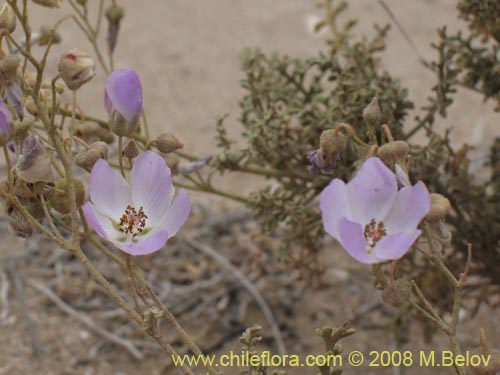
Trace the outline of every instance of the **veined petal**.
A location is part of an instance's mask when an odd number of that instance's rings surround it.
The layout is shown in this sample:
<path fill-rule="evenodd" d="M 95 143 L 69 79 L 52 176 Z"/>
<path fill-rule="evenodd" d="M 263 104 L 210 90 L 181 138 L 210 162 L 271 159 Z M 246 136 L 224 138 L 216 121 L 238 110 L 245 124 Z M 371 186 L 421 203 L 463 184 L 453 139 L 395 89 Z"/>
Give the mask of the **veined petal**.
<path fill-rule="evenodd" d="M 88 201 L 82 208 L 84 214 L 89 226 L 94 230 L 102 237 L 106 239 L 111 240 L 115 239 L 118 233 L 116 229 L 113 226 L 109 218 L 105 216 L 103 216 L 93 204 Z"/>
<path fill-rule="evenodd" d="M 375 256 L 380 259 L 379 261 L 391 260 L 395 260 L 400 258 L 405 255 L 422 232 L 419 230 L 414 230 L 410 232 L 402 232 L 389 235 L 385 236 L 375 245 L 374 252 Z"/>
<path fill-rule="evenodd" d="M 422 182 L 419 182 L 414 185 L 405 187 L 398 192 L 394 204 L 384 220 L 384 224 L 388 234 L 391 234 L 401 232 L 409 232 L 414 231 L 419 223 L 424 217 L 430 209 L 430 196 L 428 190 Z"/>
<path fill-rule="evenodd" d="M 184 224 L 189 216 L 191 209 L 191 204 L 189 196 L 184 189 L 180 189 L 172 205 L 158 225 L 159 230 L 165 230 L 169 233 L 169 238 L 174 236 Z"/>
<path fill-rule="evenodd" d="M 128 243 L 113 242 L 116 246 L 125 252 L 132 255 L 144 255 L 149 254 L 156 251 L 160 249 L 164 246 L 167 241 L 169 237 L 169 233 L 164 230 L 160 230 L 148 236 L 143 239 L 136 242 Z"/>
<path fill-rule="evenodd" d="M 111 103 L 113 108 L 115 109 L 129 122 L 142 113 L 142 88 L 139 76 L 134 70 L 128 69 L 121 69 L 113 72 L 108 78 L 105 91 L 105 105 L 108 110 L 109 105 L 109 101 L 106 105 L 107 97 Z"/>
<path fill-rule="evenodd" d="M 163 158 L 156 153 L 148 151 L 139 156 L 135 162 L 131 172 L 131 187 L 133 204 L 137 209 L 142 206 L 148 218 L 147 223 L 147 227 L 156 226 L 160 221 L 170 207 L 173 196 L 175 192 L 171 179 L 171 172 Z"/>
<path fill-rule="evenodd" d="M 117 172 L 113 170 L 105 160 L 99 159 L 95 164 L 91 171 L 89 187 L 90 199 L 99 212 L 108 217 L 118 221 L 128 205 L 132 203 L 130 191 L 128 184 L 124 178 Z"/>
<path fill-rule="evenodd" d="M 339 222 L 338 230 L 340 238 L 340 242 L 349 255 L 360 262 L 369 264 L 373 263 L 377 263 L 377 259 L 371 256 L 366 249 L 366 243 L 363 232 L 363 227 L 359 224 L 344 217 Z"/>
<path fill-rule="evenodd" d="M 366 160 L 357 174 L 347 185 L 347 190 L 351 211 L 355 221 L 365 225 L 369 223 L 371 219 L 380 219 L 386 216 L 393 204 L 397 193 L 397 182 L 396 177 L 392 171 L 378 158 L 373 157 Z"/>
<path fill-rule="evenodd" d="M 338 226 L 341 218 L 344 217 L 352 219 L 351 211 L 349 205 L 346 186 L 342 180 L 338 179 L 334 179 L 322 192 L 320 198 L 320 208 L 322 215 L 322 219 L 325 230 L 332 236 L 338 240 L 339 240 Z"/>

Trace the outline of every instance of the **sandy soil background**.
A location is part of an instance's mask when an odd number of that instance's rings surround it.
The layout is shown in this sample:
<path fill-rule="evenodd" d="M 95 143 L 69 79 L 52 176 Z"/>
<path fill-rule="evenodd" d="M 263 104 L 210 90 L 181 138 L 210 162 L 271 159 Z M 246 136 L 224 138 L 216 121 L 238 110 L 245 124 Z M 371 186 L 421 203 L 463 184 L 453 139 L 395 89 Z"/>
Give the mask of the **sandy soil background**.
<path fill-rule="evenodd" d="M 325 36 L 312 35 L 309 21 L 321 13 L 311 0 L 120 0 L 126 12 L 115 57 L 116 67 L 129 67 L 139 71 L 144 89 L 144 102 L 153 135 L 171 130 L 184 142 L 186 151 L 200 155 L 207 155 L 214 151 L 214 119 L 217 114 L 230 113 L 229 123 L 232 134 L 240 134 L 238 101 L 244 91 L 239 87 L 240 73 L 238 54 L 243 47 L 259 47 L 268 52 L 275 50 L 292 56 L 305 57 L 313 56 L 325 47 Z M 24 338 L 29 327 L 20 318 L 0 328 L 0 374 L 117 374 L 176 373 L 172 370 L 159 371 L 155 363 L 163 361 L 161 357 L 153 357 L 146 363 L 138 363 L 116 349 L 96 363 L 75 367 L 76 357 L 85 362 L 84 354 L 95 342 L 95 338 L 71 319 L 59 313 L 32 290 L 27 289 L 27 302 L 32 310 L 47 349 L 42 360 L 35 361 Z M 331 266 L 331 289 L 309 293 L 298 303 L 300 314 L 292 321 L 302 340 L 289 340 L 291 350 L 310 352 L 318 348 L 312 333 L 313 327 L 337 323 L 349 316 L 358 304 L 367 302 L 373 291 L 369 275 L 364 267 L 354 264 L 342 253 L 331 256 L 332 243 L 322 256 L 325 264 Z M 457 18 L 453 0 L 423 0 L 417 1 L 385 0 L 409 34 L 423 56 L 431 61 L 435 55 L 429 44 L 436 39 L 436 28 L 446 24 L 451 31 L 465 27 Z M 492 111 L 493 103 L 484 103 L 476 94 L 463 90 L 456 95 L 461 104 L 452 108 L 446 121 L 438 119 L 438 128 L 453 127 L 452 138 L 455 143 L 467 142 L 477 147 L 475 157 L 480 161 L 484 156 L 489 138 L 498 133 L 499 116 Z M 398 30 L 394 26 L 387 41 L 388 47 L 382 63 L 409 88 L 410 98 L 422 105 L 434 82 L 432 74 L 419 63 L 416 55 Z M 350 0 L 347 17 L 359 19 L 357 34 L 370 34 L 374 23 L 383 24 L 392 22 L 383 8 L 375 0 Z M 105 76 L 99 69 L 97 77 L 79 92 L 79 103 L 92 114 L 104 117 L 102 98 Z M 67 23 L 62 29 L 63 42 L 54 48 L 49 64 L 54 72 L 61 52 L 75 47 L 91 52 L 91 48 L 73 23 Z M 463 338 L 470 346 L 477 345 L 478 320 L 486 324 L 499 346 L 498 311 L 483 311 L 475 322 L 469 322 Z M 32 22 L 34 30 L 68 13 L 69 6 L 52 12 L 33 4 Z M 346 345 L 347 349 L 369 350 L 383 342 L 386 349 L 391 345 L 389 337 L 368 334 Z M 252 180 L 230 175 L 223 183 L 230 189 L 246 191 L 252 187 Z M 4 248 L 23 250 L 31 246 L 22 241 L 7 242 L 7 235 L 1 234 Z M 346 374 L 396 374 L 389 369 L 346 370 Z M 195 195 L 197 203 L 205 204 L 211 201 L 211 197 Z M 425 374 L 446 374 L 446 369 L 428 369 Z M 425 345 L 418 340 L 413 348 L 421 349 Z M 409 116 L 407 126 L 411 128 L 413 116 Z M 437 348 L 446 344 L 438 340 Z M 301 370 L 290 374 L 304 374 Z M 423 373 L 416 368 L 414 374 Z"/>

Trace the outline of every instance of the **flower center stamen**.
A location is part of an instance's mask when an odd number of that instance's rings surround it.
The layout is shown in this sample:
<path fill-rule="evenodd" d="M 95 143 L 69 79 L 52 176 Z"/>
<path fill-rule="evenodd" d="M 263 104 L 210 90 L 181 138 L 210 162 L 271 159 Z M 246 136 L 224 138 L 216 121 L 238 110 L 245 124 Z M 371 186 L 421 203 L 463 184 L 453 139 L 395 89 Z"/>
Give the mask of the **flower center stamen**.
<path fill-rule="evenodd" d="M 119 229 L 124 233 L 133 237 L 134 237 L 143 231 L 146 225 L 146 219 L 149 217 L 145 214 L 143 206 L 141 206 L 138 211 L 130 205 L 128 205 L 124 213 L 120 219 L 119 224 Z"/>
<path fill-rule="evenodd" d="M 377 242 L 381 240 L 386 234 L 386 230 L 382 221 L 376 222 L 374 218 L 364 227 L 364 235 L 366 242 L 368 250 L 373 250 Z"/>

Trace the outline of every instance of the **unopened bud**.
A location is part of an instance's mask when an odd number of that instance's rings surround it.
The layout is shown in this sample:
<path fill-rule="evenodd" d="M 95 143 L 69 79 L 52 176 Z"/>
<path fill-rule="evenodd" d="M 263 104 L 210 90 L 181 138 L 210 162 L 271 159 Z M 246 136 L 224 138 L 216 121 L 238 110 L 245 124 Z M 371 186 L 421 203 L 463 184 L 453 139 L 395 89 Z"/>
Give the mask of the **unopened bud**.
<path fill-rule="evenodd" d="M 53 28 L 49 26 L 42 26 L 40 29 L 38 39 L 37 41 L 39 46 L 44 46 L 48 45 L 50 41 L 54 44 L 57 44 L 61 42 L 61 37 L 59 33 Z"/>
<path fill-rule="evenodd" d="M 66 177 L 57 181 L 55 185 L 55 193 L 53 197 L 50 201 L 50 205 L 57 211 L 62 214 L 67 214 L 71 212 L 71 201 L 69 196 L 67 192 L 67 182 Z M 76 200 L 76 207 L 78 208 L 82 206 L 84 202 L 85 196 L 85 191 L 83 183 L 78 179 L 74 178 L 74 185 Z"/>
<path fill-rule="evenodd" d="M 21 61 L 19 57 L 15 55 L 7 55 L 0 60 L 0 81 L 3 85 L 7 85 L 18 81 L 17 76 L 19 66 Z"/>
<path fill-rule="evenodd" d="M 22 198 L 32 198 L 36 196 L 36 192 L 34 186 L 34 184 L 21 180 L 23 179 L 16 178 L 14 182 L 14 193 L 17 197 Z"/>
<path fill-rule="evenodd" d="M 86 6 L 87 4 L 87 0 L 76 0 L 77 3 L 82 6 Z"/>
<path fill-rule="evenodd" d="M 162 134 L 157 137 L 156 142 L 156 146 L 160 152 L 165 153 L 170 153 L 179 149 L 183 148 L 185 146 L 171 133 L 167 132 Z"/>
<path fill-rule="evenodd" d="M 121 20 L 124 16 L 124 8 L 116 4 L 112 4 L 106 11 L 105 15 L 108 21 L 108 35 L 107 37 L 108 47 L 111 52 L 113 52 L 115 48 L 117 43 Z"/>
<path fill-rule="evenodd" d="M 180 159 L 177 155 L 173 154 L 168 154 L 163 156 L 168 166 L 171 170 L 172 174 L 177 174 L 179 171 L 179 167 Z"/>
<path fill-rule="evenodd" d="M 16 27 L 16 23 L 17 21 L 16 16 L 13 10 L 10 5 L 6 2 L 5 2 L 1 5 L 0 10 L 0 29 L 9 33 L 13 33 L 15 31 Z"/>
<path fill-rule="evenodd" d="M 76 90 L 95 76 L 95 64 L 92 58 L 87 54 L 74 49 L 62 56 L 58 66 L 59 73 L 69 89 Z"/>
<path fill-rule="evenodd" d="M 102 141 L 108 144 L 112 144 L 115 139 L 114 135 L 107 129 L 104 128 L 95 123 L 88 123 L 82 122 L 80 123 L 76 123 L 73 128 L 74 134 L 88 143 L 96 141 Z"/>
<path fill-rule="evenodd" d="M 407 280 L 399 279 L 395 281 L 393 286 L 389 285 L 383 290 L 382 295 L 382 300 L 390 306 L 398 308 L 402 306 L 409 301 L 411 292 L 411 288 L 410 284 Z"/>
<path fill-rule="evenodd" d="M 378 155 L 388 166 L 392 167 L 396 161 L 398 163 L 401 165 L 404 165 L 409 151 L 409 145 L 404 141 L 397 140 L 399 141 L 394 141 L 386 143 L 378 149 Z"/>
<path fill-rule="evenodd" d="M 83 168 L 90 173 L 95 163 L 100 159 L 107 159 L 108 153 L 108 147 L 106 143 L 101 141 L 97 141 L 90 144 L 88 151 L 87 149 L 78 153 L 75 158 L 75 164 Z"/>
<path fill-rule="evenodd" d="M 134 159 L 135 158 L 139 155 L 139 151 L 140 151 L 135 141 L 134 140 L 130 140 L 125 146 L 123 150 L 123 155 L 128 158 L 130 159 Z"/>
<path fill-rule="evenodd" d="M 375 124 L 379 121 L 381 114 L 378 98 L 374 97 L 370 103 L 368 105 L 363 111 L 363 118 L 366 124 L 371 126 Z"/>
<path fill-rule="evenodd" d="M 62 0 L 33 0 L 34 3 L 50 8 L 60 8 L 62 4 Z"/>
<path fill-rule="evenodd" d="M 430 209 L 425 218 L 428 222 L 436 222 L 440 220 L 445 218 L 445 217 L 451 209 L 451 205 L 449 200 L 445 197 L 439 194 L 433 194 L 430 194 L 431 202 Z"/>

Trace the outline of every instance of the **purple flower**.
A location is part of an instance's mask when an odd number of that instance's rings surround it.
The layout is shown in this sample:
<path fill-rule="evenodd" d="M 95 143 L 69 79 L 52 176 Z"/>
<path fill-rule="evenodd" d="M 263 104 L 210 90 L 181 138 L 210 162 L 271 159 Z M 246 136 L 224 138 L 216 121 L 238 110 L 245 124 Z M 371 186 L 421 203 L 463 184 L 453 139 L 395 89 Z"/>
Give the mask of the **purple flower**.
<path fill-rule="evenodd" d="M 108 78 L 106 85 L 104 101 L 106 109 L 111 116 L 110 129 L 117 134 L 125 136 L 131 134 L 137 127 L 139 123 L 139 118 L 142 112 L 142 88 L 139 76 L 134 70 L 129 69 L 115 70 Z"/>
<path fill-rule="evenodd" d="M 91 171 L 89 189 L 91 201 L 82 208 L 89 224 L 98 234 L 125 252 L 132 255 L 145 255 L 158 250 L 164 246 L 167 240 L 175 235 L 183 225 L 190 214 L 191 206 L 189 197 L 184 189 L 180 189 L 175 200 L 173 200 L 175 192 L 171 179 L 171 172 L 163 158 L 152 152 L 146 152 L 137 158 L 131 172 L 130 184 L 103 159 L 98 160 Z"/>
<path fill-rule="evenodd" d="M 8 143 L 11 135 L 11 124 L 13 119 L 12 114 L 9 109 L 5 103 L 0 101 L 0 145 L 4 145 Z"/>
<path fill-rule="evenodd" d="M 366 160 L 357 174 L 347 185 L 340 179 L 335 179 L 321 192 L 320 203 L 323 223 L 326 231 L 332 236 L 337 239 L 350 255 L 357 260 L 364 263 L 377 263 L 402 258 L 422 232 L 417 229 L 418 224 L 430 209 L 430 196 L 424 184 L 419 182 L 412 186 L 405 187 L 398 191 L 397 177 L 379 158 L 371 158 Z"/>

